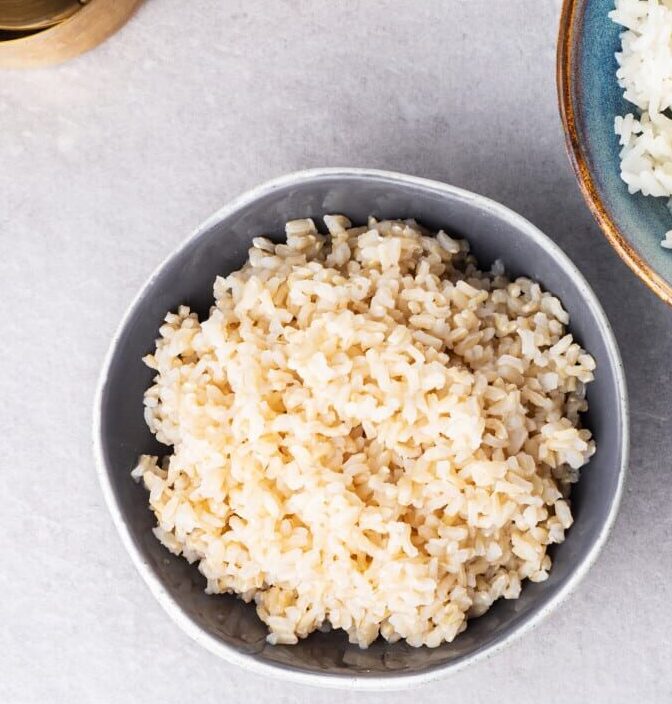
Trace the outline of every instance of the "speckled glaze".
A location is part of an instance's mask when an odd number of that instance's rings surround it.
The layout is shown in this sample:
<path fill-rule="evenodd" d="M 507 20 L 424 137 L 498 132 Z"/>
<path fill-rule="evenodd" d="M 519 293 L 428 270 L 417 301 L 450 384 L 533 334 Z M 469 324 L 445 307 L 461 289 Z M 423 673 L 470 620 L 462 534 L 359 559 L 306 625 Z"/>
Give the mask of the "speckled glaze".
<path fill-rule="evenodd" d="M 627 397 L 622 363 L 609 323 L 587 282 L 562 251 L 530 223 L 494 201 L 440 183 L 394 173 L 356 169 L 319 169 L 285 176 L 249 192 L 219 211 L 157 269 L 130 307 L 111 346 L 102 370 L 94 414 L 94 445 L 101 488 L 128 553 L 158 601 L 185 632 L 217 655 L 254 671 L 319 686 L 370 689 L 396 689 L 412 686 L 457 670 L 495 651 L 538 623 L 570 593 L 594 561 L 613 523 L 622 491 L 629 447 Z M 519 600 L 498 602 L 483 616 L 474 620 L 454 642 L 435 649 L 417 648 L 377 640 L 367 651 L 350 644 L 342 632 L 313 634 L 295 646 L 271 646 L 265 642 L 266 630 L 252 607 L 229 595 L 208 596 L 204 591 L 205 581 L 195 566 L 170 554 L 151 533 L 154 522 L 145 489 L 132 481 L 129 474 L 140 453 L 165 454 L 170 450 L 155 441 L 143 420 L 143 394 L 154 376 L 140 358 L 152 350 L 164 314 L 185 302 L 202 316 L 212 303 L 212 284 L 216 275 L 229 273 L 244 264 L 253 237 L 263 233 L 282 240 L 284 223 L 293 217 L 319 217 L 328 212 L 344 213 L 355 222 L 365 222 L 369 213 L 379 217 L 415 217 L 430 228 L 444 227 L 457 236 L 466 236 L 484 268 L 500 258 L 511 275 L 529 274 L 561 298 L 572 319 L 571 332 L 597 360 L 596 380 L 588 388 L 589 411 L 584 420 L 596 438 L 598 450 L 572 494 L 575 522 L 565 542 L 552 551 L 554 566 L 547 582 L 525 585 Z"/>
<path fill-rule="evenodd" d="M 614 6 L 614 0 L 565 0 L 559 31 L 557 63 L 558 95 L 569 154 L 585 199 L 607 238 L 631 269 L 661 298 L 672 305 L 672 252 L 662 248 L 659 243 L 667 230 L 672 229 L 672 216 L 666 208 L 665 199 L 630 195 L 619 174 L 619 146 L 613 125 L 615 116 L 633 111 L 634 107 L 623 99 L 615 74 L 617 66 L 614 54 L 620 49 L 619 35 L 623 28 L 611 21 L 607 14 Z"/>

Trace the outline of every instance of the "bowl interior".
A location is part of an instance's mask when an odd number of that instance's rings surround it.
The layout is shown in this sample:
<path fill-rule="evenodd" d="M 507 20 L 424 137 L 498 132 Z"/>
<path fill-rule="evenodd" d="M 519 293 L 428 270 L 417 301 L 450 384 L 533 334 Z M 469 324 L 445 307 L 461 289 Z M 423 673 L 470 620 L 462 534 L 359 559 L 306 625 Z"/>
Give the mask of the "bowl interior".
<path fill-rule="evenodd" d="M 132 546 L 147 570 L 156 576 L 176 607 L 212 639 L 209 646 L 224 644 L 258 662 L 311 673 L 364 676 L 416 674 L 459 662 L 502 642 L 511 632 L 528 623 L 567 588 L 600 540 L 619 491 L 623 460 L 622 436 L 624 424 L 619 362 L 610 341 L 610 332 L 591 302 L 586 283 L 572 272 L 571 265 L 537 235 L 529 224 L 488 201 L 429 182 L 410 181 L 393 175 L 319 172 L 268 187 L 214 217 L 181 250 L 174 254 L 151 280 L 128 315 L 114 347 L 100 397 L 100 449 L 114 510 L 130 534 Z M 325 213 L 345 213 L 355 223 L 365 222 L 369 213 L 379 217 L 414 217 L 431 228 L 442 228 L 468 238 L 483 267 L 500 257 L 510 273 L 531 275 L 561 298 L 572 317 L 571 330 L 597 361 L 596 381 L 589 388 L 590 411 L 584 420 L 596 437 L 598 450 L 573 493 L 575 521 L 566 541 L 554 551 L 554 565 L 547 583 L 525 585 L 520 600 L 498 602 L 487 614 L 477 619 L 451 644 L 432 649 L 376 642 L 366 651 L 350 645 L 341 633 L 315 634 L 295 646 L 268 646 L 265 641 L 266 630 L 251 607 L 230 596 L 209 596 L 204 593 L 204 580 L 195 567 L 168 553 L 150 533 L 154 523 L 145 491 L 128 476 L 140 453 L 165 454 L 169 449 L 157 443 L 143 421 L 143 392 L 151 384 L 152 373 L 140 360 L 152 348 L 164 315 L 185 302 L 203 316 L 211 306 L 213 279 L 243 265 L 252 237 L 263 233 L 282 240 L 285 220 L 310 216 L 317 220 Z"/>
<path fill-rule="evenodd" d="M 614 132 L 614 120 L 616 116 L 636 112 L 636 108 L 624 99 L 616 78 L 617 63 L 614 54 L 620 50 L 620 33 L 625 29 L 610 20 L 607 13 L 614 8 L 614 0 L 567 0 L 574 9 L 571 23 L 560 38 L 560 42 L 569 42 L 569 75 L 565 79 L 570 87 L 569 99 L 574 113 L 579 153 L 585 162 L 594 186 L 593 206 L 601 209 L 624 241 L 624 251 L 619 251 L 646 281 L 649 277 L 647 268 L 661 278 L 665 287 L 672 287 L 672 253 L 659 245 L 666 231 L 672 228 L 672 216 L 666 207 L 666 199 L 629 194 L 625 183 L 621 180 L 618 137 Z M 666 297 L 672 301 L 672 288 L 668 289 Z"/>

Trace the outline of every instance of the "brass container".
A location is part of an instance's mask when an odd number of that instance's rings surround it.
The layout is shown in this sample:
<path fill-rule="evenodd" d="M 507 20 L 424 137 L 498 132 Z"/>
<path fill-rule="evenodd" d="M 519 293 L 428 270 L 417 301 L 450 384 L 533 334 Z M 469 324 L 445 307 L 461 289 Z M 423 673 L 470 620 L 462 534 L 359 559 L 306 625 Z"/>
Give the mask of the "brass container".
<path fill-rule="evenodd" d="M 82 53 L 96 46 L 121 27 L 131 15 L 141 0 L 33 0 L 0 0 L 0 68 L 27 68 L 59 63 Z"/>
<path fill-rule="evenodd" d="M 66 19 L 80 9 L 83 3 L 78 0 L 1 0 L 0 5 L 0 30 L 12 32 L 26 32 L 45 28 L 57 24 Z"/>

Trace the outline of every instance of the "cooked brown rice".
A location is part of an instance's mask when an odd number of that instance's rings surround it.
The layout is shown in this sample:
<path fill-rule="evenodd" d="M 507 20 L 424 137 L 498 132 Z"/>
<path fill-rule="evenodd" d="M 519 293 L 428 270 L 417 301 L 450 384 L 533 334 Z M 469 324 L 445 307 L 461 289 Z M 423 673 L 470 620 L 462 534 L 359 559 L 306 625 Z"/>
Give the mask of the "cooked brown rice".
<path fill-rule="evenodd" d="M 232 592 L 255 604 L 260 618 L 268 625 L 270 643 L 295 643 L 318 628 L 342 628 L 363 648 L 379 637 L 433 647 L 455 638 L 466 626 L 466 618 L 483 614 L 496 599 L 519 596 L 522 580 L 544 581 L 552 564 L 546 547 L 563 541 L 572 521 L 568 495 L 579 469 L 595 451 L 589 430 L 579 428 L 579 413 L 585 410 L 584 385 L 592 380 L 595 363 L 567 333 L 568 316 L 559 300 L 525 277 L 509 282 L 497 264 L 489 274 L 478 270 L 465 242 L 440 232 L 433 236 L 412 220 L 376 222 L 354 229 L 344 216 L 324 217 L 330 236 L 319 235 L 312 220 L 291 221 L 286 227 L 286 245 L 256 237 L 246 266 L 214 283 L 215 304 L 204 322 L 184 306 L 166 316 L 155 351 L 144 360 L 158 374 L 145 396 L 145 416 L 151 431 L 174 451 L 164 459 L 143 455 L 132 475 L 143 479 L 158 523 L 154 534 L 171 551 L 199 564 L 210 593 Z"/>

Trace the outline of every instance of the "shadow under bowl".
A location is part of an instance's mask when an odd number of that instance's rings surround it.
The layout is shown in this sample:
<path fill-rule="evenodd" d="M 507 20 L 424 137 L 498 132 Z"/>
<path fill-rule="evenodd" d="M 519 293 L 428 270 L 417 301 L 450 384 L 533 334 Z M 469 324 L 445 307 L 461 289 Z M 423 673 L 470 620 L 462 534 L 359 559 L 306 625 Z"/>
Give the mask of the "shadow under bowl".
<path fill-rule="evenodd" d="M 602 310 L 585 280 L 559 248 L 526 220 L 493 201 L 443 184 L 393 173 L 352 169 L 319 169 L 283 177 L 247 193 L 217 213 L 159 267 L 133 302 L 113 342 L 102 371 L 94 417 L 94 440 L 101 486 L 123 542 L 145 581 L 167 612 L 188 634 L 216 654 L 255 671 L 322 686 L 379 689 L 408 687 L 457 669 L 493 651 L 538 622 L 568 594 L 594 561 L 615 517 L 623 483 L 628 453 L 628 415 L 623 369 L 613 334 Z M 149 432 L 143 418 L 143 393 L 151 384 L 153 373 L 140 359 L 152 350 L 165 313 L 185 303 L 204 316 L 212 303 L 212 286 L 215 276 L 233 271 L 245 263 L 252 238 L 263 233 L 281 241 L 286 220 L 311 216 L 318 222 L 324 213 L 344 213 L 355 223 L 363 223 L 370 214 L 380 218 L 415 218 L 421 223 L 468 239 L 483 268 L 500 258 L 511 275 L 529 275 L 560 297 L 571 316 L 571 333 L 597 360 L 596 378 L 587 391 L 590 410 L 584 420 L 595 436 L 598 449 L 572 494 L 575 522 L 565 542 L 554 549 L 551 576 L 545 583 L 526 583 L 518 600 L 497 602 L 485 615 L 474 620 L 454 642 L 432 649 L 376 641 L 367 651 L 350 644 L 341 632 L 316 633 L 294 646 L 271 646 L 265 642 L 266 630 L 252 607 L 230 596 L 204 594 L 205 581 L 195 566 L 168 553 L 151 533 L 154 522 L 145 489 L 131 480 L 130 473 L 141 453 L 165 455 L 168 451 Z"/>

